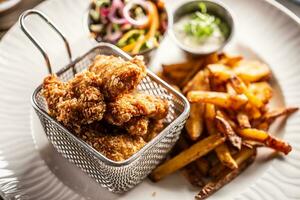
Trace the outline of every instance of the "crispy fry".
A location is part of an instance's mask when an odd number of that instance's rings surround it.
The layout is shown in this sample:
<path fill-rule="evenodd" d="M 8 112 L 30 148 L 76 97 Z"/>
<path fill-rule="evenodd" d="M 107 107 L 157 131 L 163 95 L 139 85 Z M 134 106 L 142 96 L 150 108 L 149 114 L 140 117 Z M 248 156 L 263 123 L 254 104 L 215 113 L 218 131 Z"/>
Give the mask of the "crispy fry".
<path fill-rule="evenodd" d="M 268 103 L 272 96 L 272 89 L 270 85 L 266 82 L 259 82 L 255 83 L 251 83 L 248 88 L 248 91 L 258 98 L 259 99 L 265 104 Z"/>
<path fill-rule="evenodd" d="M 231 78 L 234 74 L 232 70 L 228 67 L 222 64 L 211 64 L 207 66 L 207 67 L 213 77 L 216 81 L 218 83 L 222 83 L 226 81 Z"/>
<path fill-rule="evenodd" d="M 238 131 L 239 134 L 244 137 L 249 139 L 263 143 L 268 147 L 273 148 L 273 149 L 284 153 L 284 154 L 288 154 L 292 149 L 290 145 L 282 140 L 270 135 L 266 132 L 265 131 L 251 128 L 252 129 L 248 128 L 249 129 L 242 129 Z"/>
<path fill-rule="evenodd" d="M 228 121 L 227 121 L 223 118 L 219 116 L 216 116 L 215 120 L 216 120 L 217 129 L 224 135 L 228 138 L 232 145 L 238 149 L 241 149 L 242 141 L 241 137 L 238 136 L 234 131 L 230 125 Z"/>
<path fill-rule="evenodd" d="M 232 169 L 237 168 L 237 165 L 232 157 L 228 148 L 226 144 L 224 143 L 222 144 L 221 144 L 215 148 L 215 151 L 218 157 L 221 162 L 222 163 Z M 216 115 L 214 105 L 210 104 L 206 104 L 206 110 L 205 114 L 206 118 L 206 126 L 208 131 L 210 135 L 214 135 L 219 133 L 218 132 L 215 127 L 214 125 L 214 121 L 213 121 Z"/>
<path fill-rule="evenodd" d="M 203 125 L 204 121 L 203 117 L 204 109 L 204 105 L 201 103 L 193 103 L 192 105 L 191 103 L 190 115 L 185 125 L 186 130 L 190 139 L 195 141 L 196 140 L 200 137 L 203 131 Z"/>
<path fill-rule="evenodd" d="M 251 128 L 251 124 L 250 123 L 249 118 L 246 113 L 242 112 L 238 112 L 237 116 L 237 120 L 239 124 L 240 127 L 243 128 Z"/>
<path fill-rule="evenodd" d="M 245 107 L 244 108 L 246 109 L 244 109 L 247 114 L 249 119 L 251 120 L 252 119 L 257 119 L 261 117 L 262 115 L 260 110 L 256 107 L 251 105 L 252 104 L 247 103 Z"/>
<path fill-rule="evenodd" d="M 256 150 L 255 148 L 251 148 L 243 147 L 239 152 L 233 155 L 233 157 L 239 168 L 241 164 L 242 163 L 251 157 L 251 156 L 256 155 Z M 215 177 L 216 177 L 226 169 L 226 166 L 220 163 L 216 165 L 209 171 L 210 176 Z"/>
<path fill-rule="evenodd" d="M 231 95 L 236 95 L 237 94 L 233 87 L 232 86 L 228 81 L 226 84 L 226 89 L 227 93 L 229 93 Z"/>
<path fill-rule="evenodd" d="M 195 197 L 196 200 L 201 200 L 206 198 L 217 191 L 225 185 L 231 181 L 235 178 L 253 162 L 255 158 L 255 156 L 252 156 L 250 157 L 239 165 L 239 168 L 236 169 L 231 171 L 227 169 L 227 170 L 222 171 L 222 173 L 214 180 L 206 184 L 201 190 Z"/>
<path fill-rule="evenodd" d="M 219 59 L 218 63 L 220 63 L 228 66 L 233 67 L 239 63 L 239 60 L 240 62 L 243 58 L 242 56 L 238 55 L 233 55 L 235 56 L 229 55 L 227 53 L 223 53 L 219 55 Z"/>
<path fill-rule="evenodd" d="M 197 159 L 203 156 L 225 141 L 225 138 L 219 135 L 212 135 L 194 144 L 187 149 L 181 152 L 181 153 L 167 161 L 159 166 L 152 172 L 150 176 L 152 180 L 157 181 L 161 180 L 161 179 L 183 167 Z"/>
<path fill-rule="evenodd" d="M 205 91 L 209 90 L 209 84 L 208 75 L 208 71 L 206 70 L 200 70 L 193 78 L 193 79 L 189 81 L 183 89 L 183 93 L 185 94 L 190 91 L 194 90 L 198 90 Z"/>
<path fill-rule="evenodd" d="M 207 175 L 210 165 L 209 167 L 209 162 L 204 158 L 199 158 L 195 161 L 194 162 L 195 164 L 201 173 L 203 175 Z"/>
<path fill-rule="evenodd" d="M 286 108 L 280 108 L 272 110 L 264 114 L 263 119 L 265 121 L 269 123 L 270 124 L 275 121 L 278 117 L 286 115 L 289 115 L 297 111 L 298 111 L 299 108 L 297 107 L 290 107 Z"/>
<path fill-rule="evenodd" d="M 192 163 L 188 165 L 182 170 L 183 174 L 187 179 L 190 183 L 192 185 L 198 187 L 202 187 L 204 184 L 204 180 L 202 175 L 198 170 L 197 165 L 196 167 L 195 163 Z"/>
<path fill-rule="evenodd" d="M 163 69 L 163 72 L 166 73 L 170 73 L 176 71 L 180 71 L 187 72 L 194 66 L 195 62 L 194 60 L 188 60 L 190 61 L 180 63 L 172 64 L 164 64 L 162 65 Z"/>
<path fill-rule="evenodd" d="M 219 109 L 218 111 L 217 109 L 216 115 L 220 117 L 225 119 L 233 129 L 233 130 L 237 129 L 237 124 L 229 117 L 227 113 Z"/>
<path fill-rule="evenodd" d="M 234 109 L 234 110 L 238 109 L 247 103 L 248 100 L 247 99 L 244 95 L 231 95 L 227 93 L 219 92 L 212 92 L 196 91 L 192 91 L 187 94 L 187 96 L 188 100 L 193 103 L 195 102 L 202 103 L 211 103 L 221 107 Z"/>
<path fill-rule="evenodd" d="M 238 94 L 246 94 L 244 95 L 248 97 L 249 103 L 250 103 L 256 107 L 260 108 L 261 107 L 263 106 L 263 102 L 248 90 L 247 86 L 245 84 L 241 79 L 236 76 L 234 76 L 229 79 L 229 80 L 235 90 Z"/>
<path fill-rule="evenodd" d="M 271 73 L 271 71 L 269 67 L 265 64 L 258 61 L 242 60 L 244 61 L 240 61 L 233 69 L 234 73 L 245 81 L 248 82 L 256 82 L 262 80 L 268 79 L 270 77 Z"/>

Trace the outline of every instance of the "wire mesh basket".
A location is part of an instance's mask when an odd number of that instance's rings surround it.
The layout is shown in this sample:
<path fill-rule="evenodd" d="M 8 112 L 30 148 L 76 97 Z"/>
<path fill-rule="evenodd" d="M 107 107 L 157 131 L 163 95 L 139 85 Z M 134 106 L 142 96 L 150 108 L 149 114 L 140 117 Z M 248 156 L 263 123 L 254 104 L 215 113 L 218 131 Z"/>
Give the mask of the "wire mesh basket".
<path fill-rule="evenodd" d="M 165 119 L 165 126 L 158 136 L 149 142 L 140 150 L 125 161 L 118 162 L 110 160 L 87 144 L 82 140 L 74 135 L 61 124 L 49 115 L 47 111 L 47 105 L 41 93 L 42 84 L 35 90 L 32 96 L 32 104 L 39 118 L 48 139 L 59 153 L 80 168 L 101 185 L 116 193 L 121 193 L 126 191 L 133 187 L 144 179 L 166 156 L 179 137 L 181 131 L 188 116 L 189 110 L 189 104 L 184 97 L 150 71 L 148 69 L 147 75 L 138 86 L 138 90 L 166 99 L 167 99 L 170 105 L 169 113 Z M 93 48 L 84 55 L 76 59 L 56 73 L 59 78 L 63 81 L 67 81 L 73 77 L 77 73 L 87 68 L 92 62 L 94 57 L 99 54 L 119 56 L 128 61 L 131 57 L 118 48 L 110 44 L 102 43 Z M 21 15 L 20 22 L 22 30 L 42 53 L 46 61 L 48 67 L 49 73 L 52 73 L 50 62 L 47 55 L 36 40 L 32 36 L 24 25 L 24 21 L 27 16 L 33 14 L 40 16 L 44 20 L 61 36 L 65 43 L 70 60 L 72 60 L 71 52 L 67 41 L 61 32 L 41 13 L 35 10 L 28 10 Z"/>

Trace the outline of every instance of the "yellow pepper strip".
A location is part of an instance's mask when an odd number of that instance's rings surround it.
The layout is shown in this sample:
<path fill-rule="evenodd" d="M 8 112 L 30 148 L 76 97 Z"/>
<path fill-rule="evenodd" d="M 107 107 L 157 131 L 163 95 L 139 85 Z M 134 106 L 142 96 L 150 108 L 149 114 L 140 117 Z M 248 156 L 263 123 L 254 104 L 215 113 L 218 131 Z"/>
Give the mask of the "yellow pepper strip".
<path fill-rule="evenodd" d="M 151 38 L 155 36 L 156 30 L 158 29 L 159 25 L 159 17 L 157 9 L 154 3 L 150 1 L 148 1 L 149 5 L 150 5 L 149 14 L 149 21 L 151 25 L 148 32 L 147 33 L 143 40 L 138 40 L 133 50 L 132 51 L 133 55 L 134 54 L 140 53 L 139 52 L 143 44 Z"/>
<path fill-rule="evenodd" d="M 127 32 L 119 39 L 118 44 L 118 45 L 122 46 L 122 44 L 125 44 L 128 39 L 135 34 L 140 34 L 143 32 L 140 30 L 135 29 L 131 30 Z"/>
<path fill-rule="evenodd" d="M 134 47 L 135 49 L 136 44 L 140 42 L 141 41 L 143 41 L 145 36 L 143 34 L 138 37 L 137 41 L 123 47 L 122 50 L 123 50 L 127 52 L 131 52 Z"/>
<path fill-rule="evenodd" d="M 126 52 L 130 52 L 135 46 L 135 42 L 133 43 L 131 43 L 121 48 L 122 50 Z"/>

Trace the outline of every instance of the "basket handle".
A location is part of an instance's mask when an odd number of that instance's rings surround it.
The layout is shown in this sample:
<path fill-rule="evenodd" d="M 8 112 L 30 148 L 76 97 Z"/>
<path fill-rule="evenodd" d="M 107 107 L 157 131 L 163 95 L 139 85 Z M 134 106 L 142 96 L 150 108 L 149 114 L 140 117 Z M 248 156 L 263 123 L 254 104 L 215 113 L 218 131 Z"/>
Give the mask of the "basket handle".
<path fill-rule="evenodd" d="M 68 55 L 70 62 L 72 61 L 72 56 L 70 47 L 69 43 L 66 38 L 56 26 L 41 12 L 37 10 L 28 10 L 24 12 L 23 12 L 20 17 L 19 20 L 20 25 L 22 30 L 25 34 L 38 49 L 40 51 L 44 58 L 45 59 L 48 70 L 49 73 L 52 74 L 52 70 L 49 58 L 47 54 L 38 41 L 32 35 L 25 25 L 25 18 L 30 15 L 34 15 L 33 14 L 38 16 L 46 22 L 62 39 L 64 42 Z"/>

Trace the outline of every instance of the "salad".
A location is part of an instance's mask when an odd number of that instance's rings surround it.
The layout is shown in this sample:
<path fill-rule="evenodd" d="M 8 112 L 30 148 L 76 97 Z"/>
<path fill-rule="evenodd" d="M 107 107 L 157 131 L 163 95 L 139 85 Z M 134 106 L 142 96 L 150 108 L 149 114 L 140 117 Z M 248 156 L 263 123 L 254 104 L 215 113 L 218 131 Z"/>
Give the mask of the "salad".
<path fill-rule="evenodd" d="M 151 49 L 158 47 L 161 40 L 167 28 L 167 14 L 163 2 L 159 0 L 149 1 L 151 0 L 93 0 L 89 13 L 89 29 L 93 38 L 94 38 L 99 42 L 108 42 L 116 45 L 125 51 L 132 54 L 139 54 Z"/>

